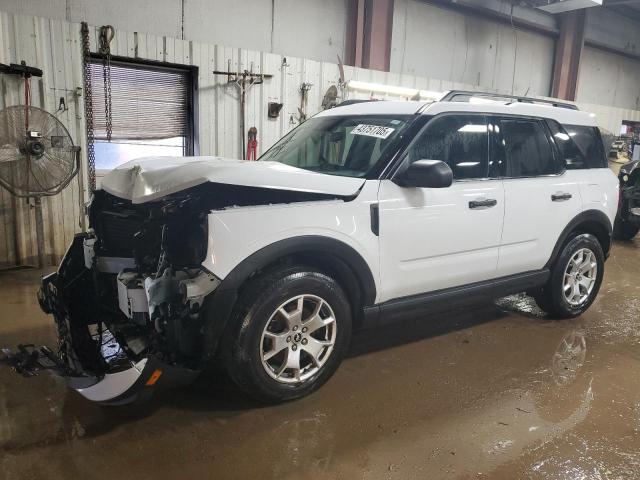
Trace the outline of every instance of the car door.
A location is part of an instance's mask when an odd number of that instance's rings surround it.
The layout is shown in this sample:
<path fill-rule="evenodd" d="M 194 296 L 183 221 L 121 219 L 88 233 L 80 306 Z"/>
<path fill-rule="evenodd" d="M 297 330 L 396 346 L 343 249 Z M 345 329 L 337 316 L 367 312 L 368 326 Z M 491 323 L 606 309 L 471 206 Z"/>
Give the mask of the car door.
<path fill-rule="evenodd" d="M 488 123 L 484 115 L 447 114 L 434 117 L 425 126 L 405 152 L 401 165 L 405 166 L 417 160 L 443 160 L 453 169 L 454 183 L 448 188 L 408 188 L 399 186 L 390 179 L 381 180 L 378 197 L 379 207 L 380 265 L 381 301 L 473 283 L 495 277 L 504 211 L 504 194 L 501 180 L 490 176 Z"/>
<path fill-rule="evenodd" d="M 502 165 L 505 200 L 505 216 L 498 265 L 498 276 L 503 276 L 541 269 L 546 264 L 561 233 L 573 218 L 582 211 L 582 203 L 578 182 L 578 170 L 565 170 L 564 161 L 556 147 L 547 123 L 543 119 L 512 117 L 493 117 L 497 161 Z"/>

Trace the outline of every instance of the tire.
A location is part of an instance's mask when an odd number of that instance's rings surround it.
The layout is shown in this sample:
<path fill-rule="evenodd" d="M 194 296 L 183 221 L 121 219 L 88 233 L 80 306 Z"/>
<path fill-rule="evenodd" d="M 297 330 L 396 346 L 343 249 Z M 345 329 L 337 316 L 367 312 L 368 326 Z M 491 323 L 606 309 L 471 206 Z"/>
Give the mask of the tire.
<path fill-rule="evenodd" d="M 619 219 L 616 220 L 614 227 L 614 239 L 621 241 L 629 241 L 633 239 L 638 233 L 640 231 L 640 227 L 632 224 L 627 221 Z"/>
<path fill-rule="evenodd" d="M 540 308 L 548 313 L 551 318 L 563 319 L 576 317 L 586 311 L 593 302 L 597 295 L 601 285 L 604 272 L 604 254 L 601 246 L 596 237 L 590 234 L 578 234 L 572 238 L 565 244 L 552 269 L 550 278 L 545 286 L 534 297 Z M 577 263 L 583 265 L 590 258 L 590 265 L 595 263 L 595 272 L 591 269 L 584 271 L 576 268 Z M 565 280 L 572 285 L 574 279 L 579 280 L 578 291 L 571 288 L 567 290 Z M 565 278 L 565 273 L 572 278 Z M 592 254 L 588 258 L 587 254 Z"/>
<path fill-rule="evenodd" d="M 352 324 L 351 307 L 341 286 L 332 278 L 312 268 L 299 266 L 279 269 L 262 275 L 254 280 L 242 291 L 231 319 L 233 323 L 226 338 L 229 349 L 225 361 L 228 374 L 238 386 L 250 396 L 260 401 L 270 403 L 292 400 L 308 395 L 322 385 L 332 376 L 345 355 L 350 343 Z M 299 369 L 289 368 L 297 363 Z M 297 315 L 301 305 L 302 315 Z"/>

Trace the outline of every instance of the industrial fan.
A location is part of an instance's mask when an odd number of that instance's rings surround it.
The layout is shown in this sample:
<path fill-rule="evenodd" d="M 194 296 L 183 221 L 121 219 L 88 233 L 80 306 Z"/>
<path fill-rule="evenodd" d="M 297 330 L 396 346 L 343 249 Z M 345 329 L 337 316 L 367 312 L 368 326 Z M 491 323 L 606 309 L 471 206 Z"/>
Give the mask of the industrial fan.
<path fill-rule="evenodd" d="M 41 197 L 55 195 L 64 189 L 78 172 L 79 166 L 80 148 L 75 146 L 65 126 L 53 115 L 39 108 L 27 105 L 18 105 L 8 107 L 0 111 L 0 185 L 16 196 L 35 198 L 35 218 L 39 268 L 44 264 L 44 239 Z"/>

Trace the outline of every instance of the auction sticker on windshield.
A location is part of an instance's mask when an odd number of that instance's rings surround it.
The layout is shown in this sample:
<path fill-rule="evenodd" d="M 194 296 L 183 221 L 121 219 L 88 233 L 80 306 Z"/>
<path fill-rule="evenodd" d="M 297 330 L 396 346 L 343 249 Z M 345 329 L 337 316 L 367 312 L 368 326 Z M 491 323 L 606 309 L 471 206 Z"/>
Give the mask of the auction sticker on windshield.
<path fill-rule="evenodd" d="M 373 125 L 359 124 L 353 129 L 350 133 L 354 135 L 360 135 L 374 137 L 378 138 L 385 139 L 396 129 L 393 128 Z"/>

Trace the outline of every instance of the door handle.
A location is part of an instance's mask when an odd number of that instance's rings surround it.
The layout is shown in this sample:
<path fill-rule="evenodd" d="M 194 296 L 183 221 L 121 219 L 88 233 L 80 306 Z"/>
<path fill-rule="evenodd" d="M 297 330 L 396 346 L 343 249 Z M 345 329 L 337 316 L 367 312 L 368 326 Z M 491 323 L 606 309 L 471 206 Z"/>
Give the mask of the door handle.
<path fill-rule="evenodd" d="M 493 199 L 487 199 L 485 200 L 479 200 L 469 201 L 469 208 L 472 209 L 476 209 L 489 208 L 493 207 L 497 205 L 497 200 Z"/>
<path fill-rule="evenodd" d="M 559 192 L 551 195 L 551 200 L 555 202 L 564 201 L 566 201 L 572 198 L 572 195 L 569 193 Z"/>

